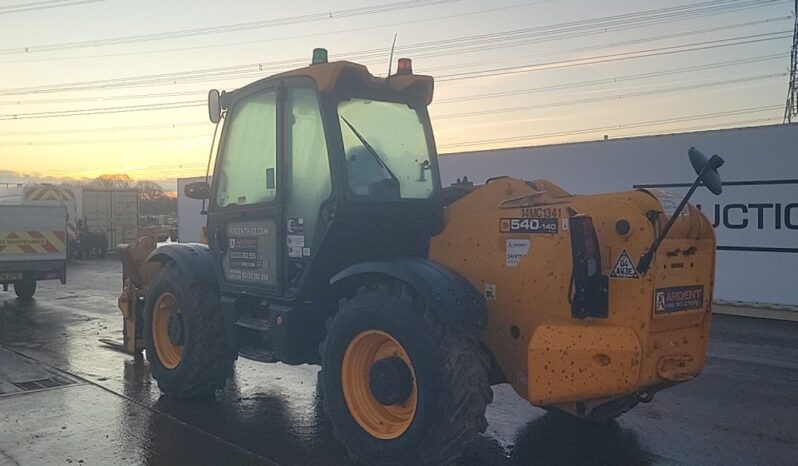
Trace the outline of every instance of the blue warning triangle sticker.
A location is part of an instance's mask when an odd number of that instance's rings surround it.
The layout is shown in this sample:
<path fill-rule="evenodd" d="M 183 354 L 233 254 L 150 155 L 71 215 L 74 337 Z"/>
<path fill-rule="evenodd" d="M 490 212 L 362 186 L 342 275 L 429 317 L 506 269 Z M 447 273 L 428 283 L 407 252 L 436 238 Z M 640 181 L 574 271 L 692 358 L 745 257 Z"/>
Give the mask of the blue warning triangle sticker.
<path fill-rule="evenodd" d="M 620 255 L 613 268 L 610 277 L 617 278 L 638 279 L 639 275 L 634 264 L 626 250 L 624 249 Z"/>

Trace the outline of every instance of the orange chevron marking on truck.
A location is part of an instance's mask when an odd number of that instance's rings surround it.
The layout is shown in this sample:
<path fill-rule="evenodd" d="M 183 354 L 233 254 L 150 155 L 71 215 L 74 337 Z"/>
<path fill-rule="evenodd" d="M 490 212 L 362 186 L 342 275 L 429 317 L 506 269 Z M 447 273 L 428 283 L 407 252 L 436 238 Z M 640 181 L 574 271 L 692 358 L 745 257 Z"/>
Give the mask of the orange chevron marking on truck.
<path fill-rule="evenodd" d="M 26 201 L 43 201 L 47 200 L 64 201 L 75 201 L 74 193 L 71 190 L 63 188 L 51 186 L 39 186 L 25 191 L 24 197 Z"/>
<path fill-rule="evenodd" d="M 16 231 L 8 232 L 0 231 L 0 254 L 5 254 L 9 255 L 18 254 L 48 253 L 61 252 L 66 251 L 66 236 L 64 231 Z"/>

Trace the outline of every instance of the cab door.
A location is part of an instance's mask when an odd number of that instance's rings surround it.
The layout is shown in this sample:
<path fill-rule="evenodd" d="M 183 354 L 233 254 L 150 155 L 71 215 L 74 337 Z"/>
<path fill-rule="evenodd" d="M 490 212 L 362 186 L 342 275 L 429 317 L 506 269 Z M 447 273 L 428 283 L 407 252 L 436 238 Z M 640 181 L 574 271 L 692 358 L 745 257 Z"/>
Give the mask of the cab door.
<path fill-rule="evenodd" d="M 284 216 L 285 237 L 284 264 L 284 290 L 286 297 L 291 298 L 298 294 L 306 281 L 310 265 L 317 256 L 327 228 L 332 219 L 334 200 L 332 194 L 330 162 L 325 127 L 318 95 L 309 79 L 294 79 L 285 81 L 284 138 L 284 167 L 282 171 L 283 185 L 282 207 Z"/>
<path fill-rule="evenodd" d="M 246 292 L 258 295 L 280 295 L 280 236 L 281 212 L 279 189 L 281 135 L 279 129 L 281 100 L 275 87 L 260 87 L 235 97 L 227 116 L 214 172 L 212 192 L 207 227 L 207 233 L 223 292 Z"/>

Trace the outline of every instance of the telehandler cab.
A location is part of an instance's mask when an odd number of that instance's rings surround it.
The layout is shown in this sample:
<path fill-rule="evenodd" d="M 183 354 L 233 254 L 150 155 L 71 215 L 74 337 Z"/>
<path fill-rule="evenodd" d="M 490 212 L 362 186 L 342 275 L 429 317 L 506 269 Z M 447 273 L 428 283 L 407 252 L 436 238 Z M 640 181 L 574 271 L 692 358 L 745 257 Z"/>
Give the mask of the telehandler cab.
<path fill-rule="evenodd" d="M 119 302 L 125 316 L 126 347 L 132 351 L 145 347 L 152 374 L 166 395 L 181 398 L 207 395 L 224 386 L 238 356 L 269 362 L 320 364 L 319 388 L 336 437 L 363 464 L 451 464 L 486 426 L 485 409 L 492 398 L 491 384 L 506 382 L 534 405 L 590 419 L 609 419 L 651 399 L 656 391 L 697 376 L 705 363 L 715 260 L 714 229 L 699 210 L 665 192 L 646 190 L 587 196 L 572 196 L 551 182 L 499 177 L 477 187 L 465 181 L 442 189 L 428 107 L 433 95 L 433 78 L 412 73 L 410 60 L 400 59 L 396 73 L 386 78 L 373 77 L 364 66 L 346 61 L 327 63 L 325 49 L 316 49 L 311 66 L 269 77 L 228 93 L 209 93 L 210 120 L 223 123 L 211 183 L 199 182 L 185 188 L 190 197 L 207 200 L 207 244 L 170 244 L 155 249 L 151 238 L 120 250 L 125 266 L 125 288 Z M 721 157 L 707 158 L 693 148 L 689 155 L 699 176 L 690 193 L 702 184 L 719 193 Z"/>

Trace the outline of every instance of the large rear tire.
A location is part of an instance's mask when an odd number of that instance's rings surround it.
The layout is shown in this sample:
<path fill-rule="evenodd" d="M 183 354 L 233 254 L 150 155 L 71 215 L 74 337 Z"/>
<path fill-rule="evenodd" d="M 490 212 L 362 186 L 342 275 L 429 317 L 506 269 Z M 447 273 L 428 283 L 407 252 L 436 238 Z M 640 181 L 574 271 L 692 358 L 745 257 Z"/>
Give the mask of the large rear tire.
<path fill-rule="evenodd" d="M 322 369 L 320 376 L 324 409 L 331 421 L 334 435 L 347 449 L 351 457 L 362 464 L 375 465 L 421 464 L 448 465 L 456 462 L 470 443 L 486 428 L 485 407 L 492 399 L 492 391 L 488 383 L 489 358 L 482 351 L 476 336 L 446 325 L 408 287 L 398 283 L 383 283 L 367 288 L 360 288 L 352 299 L 340 301 L 338 314 L 329 321 L 326 339 L 321 345 Z"/>
<path fill-rule="evenodd" d="M 215 288 L 204 287 L 185 276 L 174 263 L 167 263 L 151 283 L 146 300 L 144 315 L 144 334 L 147 359 L 150 363 L 150 371 L 164 394 L 178 398 L 188 398 L 212 396 L 217 389 L 224 388 L 227 378 L 232 375 L 234 358 L 229 349 L 218 292 Z"/>
<path fill-rule="evenodd" d="M 37 282 L 35 278 L 29 277 L 24 277 L 23 279 L 18 281 L 14 282 L 14 289 L 16 296 L 22 300 L 30 300 L 34 296 L 37 286 Z"/>

